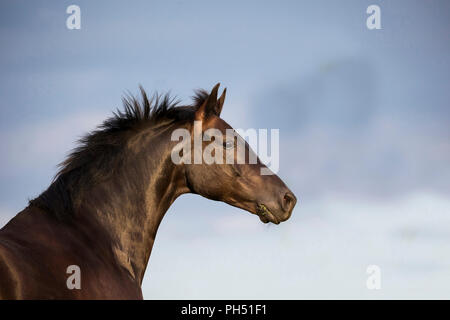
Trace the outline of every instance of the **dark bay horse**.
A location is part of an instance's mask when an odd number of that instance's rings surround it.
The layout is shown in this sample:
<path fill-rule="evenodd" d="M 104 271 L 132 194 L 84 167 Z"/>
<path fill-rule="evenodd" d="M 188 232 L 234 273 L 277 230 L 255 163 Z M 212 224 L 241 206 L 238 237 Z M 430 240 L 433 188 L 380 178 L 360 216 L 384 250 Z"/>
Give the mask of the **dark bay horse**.
<path fill-rule="evenodd" d="M 173 163 L 171 152 L 178 141 L 172 141 L 171 133 L 180 127 L 192 133 L 195 121 L 202 121 L 201 131 L 214 128 L 223 132 L 231 128 L 220 116 L 225 98 L 225 90 L 218 100 L 218 83 L 209 94 L 202 90 L 196 92 L 193 105 L 180 107 L 167 96 L 157 96 L 149 99 L 141 87 L 141 101 L 131 96 L 124 98 L 124 110 L 117 112 L 94 131 L 83 138 L 78 146 L 63 163 L 52 184 L 0 230 L 0 299 L 142 299 L 141 285 L 159 224 L 167 210 L 177 197 L 186 193 L 195 193 L 214 200 L 222 201 L 255 214 L 265 223 L 271 222 L 277 224 L 288 219 L 296 203 L 295 197 L 277 175 L 261 175 L 259 170 L 265 166 L 260 162 L 239 164 Z M 79 267 L 80 285 L 75 288 L 68 286 L 69 266 Z M 234 148 L 228 142 L 222 148 Z M 251 152 L 249 146 L 245 143 L 245 151 Z"/>

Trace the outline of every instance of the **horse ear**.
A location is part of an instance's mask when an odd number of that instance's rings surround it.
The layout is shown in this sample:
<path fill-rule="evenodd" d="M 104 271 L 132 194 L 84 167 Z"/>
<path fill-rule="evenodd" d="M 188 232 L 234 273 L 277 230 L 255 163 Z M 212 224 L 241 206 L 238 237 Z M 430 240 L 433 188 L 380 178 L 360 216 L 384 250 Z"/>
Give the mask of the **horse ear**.
<path fill-rule="evenodd" d="M 226 93 L 226 87 L 223 91 L 223 92 L 218 101 L 217 106 L 217 116 L 220 116 L 220 114 L 222 110 L 225 99 Z"/>
<path fill-rule="evenodd" d="M 221 83 L 217 83 L 212 90 L 210 94 L 203 104 L 200 106 L 196 112 L 196 119 L 200 120 L 201 119 L 206 119 L 208 116 L 213 115 L 219 116 L 222 107 L 220 106 L 219 108 L 219 102 L 217 101 L 217 97 L 218 89 Z M 224 101 L 224 96 L 223 99 Z"/>

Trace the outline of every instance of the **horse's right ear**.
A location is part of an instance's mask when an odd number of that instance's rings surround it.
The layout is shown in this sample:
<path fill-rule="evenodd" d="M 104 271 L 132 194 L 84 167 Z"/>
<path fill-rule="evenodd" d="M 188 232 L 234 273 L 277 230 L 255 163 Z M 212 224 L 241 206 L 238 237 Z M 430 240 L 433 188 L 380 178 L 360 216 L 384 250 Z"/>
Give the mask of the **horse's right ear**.
<path fill-rule="evenodd" d="M 195 114 L 195 119 L 198 120 L 202 120 L 207 118 L 211 115 L 221 116 L 220 115 L 220 114 L 225 96 L 224 97 L 225 91 L 222 95 L 220 99 L 222 101 L 217 101 L 217 95 L 220 84 L 221 83 L 217 83 L 212 90 L 208 97 L 203 103 L 197 110 Z"/>
<path fill-rule="evenodd" d="M 219 117 L 222 110 L 225 99 L 226 93 L 226 88 L 225 88 L 217 103 L 217 108 L 218 114 L 217 114 Z"/>

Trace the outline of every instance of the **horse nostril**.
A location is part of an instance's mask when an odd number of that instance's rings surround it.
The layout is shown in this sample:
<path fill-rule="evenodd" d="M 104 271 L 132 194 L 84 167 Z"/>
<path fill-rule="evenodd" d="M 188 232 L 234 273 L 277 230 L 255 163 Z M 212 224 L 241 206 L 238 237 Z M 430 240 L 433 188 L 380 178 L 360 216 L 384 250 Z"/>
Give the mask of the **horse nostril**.
<path fill-rule="evenodd" d="M 292 210 L 296 203 L 296 198 L 291 192 L 287 192 L 284 196 L 283 201 L 283 209 L 287 212 L 293 211 Z"/>

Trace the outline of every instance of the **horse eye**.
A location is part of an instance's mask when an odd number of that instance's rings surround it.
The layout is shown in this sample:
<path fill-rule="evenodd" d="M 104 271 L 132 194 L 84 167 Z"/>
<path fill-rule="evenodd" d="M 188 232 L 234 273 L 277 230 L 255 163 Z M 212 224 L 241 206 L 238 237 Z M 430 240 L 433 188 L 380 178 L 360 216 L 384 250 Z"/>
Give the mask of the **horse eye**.
<path fill-rule="evenodd" d="M 225 143 L 224 141 L 224 145 L 223 143 L 225 149 L 230 149 L 234 147 L 234 142 L 232 141 L 226 141 Z"/>

